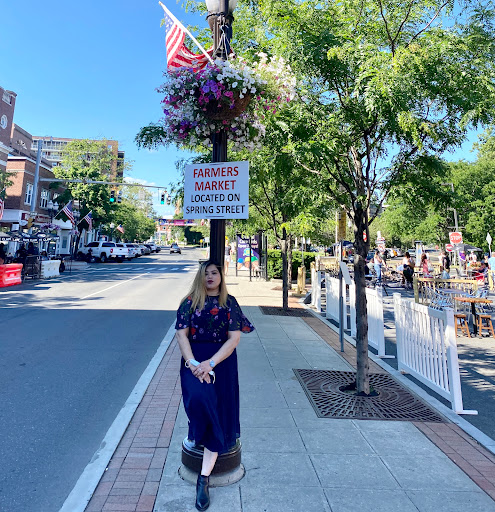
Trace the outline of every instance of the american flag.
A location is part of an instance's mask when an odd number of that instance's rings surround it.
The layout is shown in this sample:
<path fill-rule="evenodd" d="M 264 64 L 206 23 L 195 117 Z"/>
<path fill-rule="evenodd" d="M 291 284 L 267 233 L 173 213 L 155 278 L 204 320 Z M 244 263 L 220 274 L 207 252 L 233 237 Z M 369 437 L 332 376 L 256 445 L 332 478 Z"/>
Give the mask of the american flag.
<path fill-rule="evenodd" d="M 172 69 L 184 67 L 192 67 L 198 70 L 203 68 L 211 59 L 213 52 L 213 47 L 206 52 L 185 28 L 170 12 L 164 5 L 160 2 L 165 14 L 164 18 L 166 31 L 166 39 L 167 65 L 168 69 Z M 186 33 L 188 34 L 203 52 L 202 54 L 194 54 L 184 44 Z"/>
<path fill-rule="evenodd" d="M 116 229 L 121 233 L 124 234 L 124 230 L 125 231 L 121 223 L 120 225 L 118 225 Z"/>
<path fill-rule="evenodd" d="M 0 197 L 0 219 L 4 218 L 3 217 L 4 209 L 4 199 L 3 201 Z"/>
<path fill-rule="evenodd" d="M 93 229 L 92 224 L 92 211 L 90 211 L 82 220 L 87 222 L 88 224 L 88 230 L 90 231 Z"/>
<path fill-rule="evenodd" d="M 66 215 L 73 225 L 74 227 L 75 225 L 75 221 L 73 213 L 72 204 L 72 200 L 66 204 L 62 210 L 62 212 Z"/>

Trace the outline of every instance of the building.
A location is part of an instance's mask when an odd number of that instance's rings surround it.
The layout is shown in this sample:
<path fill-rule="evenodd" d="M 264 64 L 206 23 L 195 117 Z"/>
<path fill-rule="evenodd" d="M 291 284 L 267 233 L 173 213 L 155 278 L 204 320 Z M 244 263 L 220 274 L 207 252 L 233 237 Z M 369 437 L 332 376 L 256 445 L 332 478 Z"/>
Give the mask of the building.
<path fill-rule="evenodd" d="M 43 150 L 42 154 L 45 159 L 54 165 L 60 165 L 63 157 L 64 150 L 68 143 L 78 139 L 51 137 L 47 137 L 33 136 L 32 140 L 31 151 L 37 152 L 39 140 L 43 138 Z M 125 153 L 125 152 L 118 149 L 118 141 L 110 140 L 103 140 L 109 149 L 115 157 L 115 161 L 112 164 L 112 169 L 109 177 L 108 175 L 109 181 L 119 181 L 123 178 Z"/>
<path fill-rule="evenodd" d="M 13 92 L 0 87 L 0 94 L 1 98 L 0 105 L 0 173 L 5 173 L 7 166 L 7 157 L 11 150 L 10 146 L 16 98 L 16 93 Z"/>

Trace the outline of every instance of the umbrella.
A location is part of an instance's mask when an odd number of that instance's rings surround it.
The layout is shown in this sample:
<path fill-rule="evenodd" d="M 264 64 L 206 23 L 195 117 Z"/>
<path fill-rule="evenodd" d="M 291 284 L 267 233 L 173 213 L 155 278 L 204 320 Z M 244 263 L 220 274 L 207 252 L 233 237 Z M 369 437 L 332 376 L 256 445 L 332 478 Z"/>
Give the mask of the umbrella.
<path fill-rule="evenodd" d="M 459 250 L 464 252 L 473 251 L 481 251 L 483 250 L 479 248 L 471 245 L 470 244 L 460 243 L 462 244 L 457 244 L 456 247 Z"/>
<path fill-rule="evenodd" d="M 9 233 L 4 232 L 0 232 L 0 240 L 8 240 L 10 241 L 12 237 L 11 236 Z"/>

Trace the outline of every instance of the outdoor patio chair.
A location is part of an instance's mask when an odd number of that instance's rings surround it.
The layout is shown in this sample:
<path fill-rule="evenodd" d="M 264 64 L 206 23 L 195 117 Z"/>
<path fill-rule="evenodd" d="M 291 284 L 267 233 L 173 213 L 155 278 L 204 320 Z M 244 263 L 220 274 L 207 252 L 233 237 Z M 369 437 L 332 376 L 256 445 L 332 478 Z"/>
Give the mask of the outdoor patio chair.
<path fill-rule="evenodd" d="M 459 328 L 460 330 L 462 335 L 463 333 L 469 338 L 471 338 L 466 314 L 455 314 L 454 316 L 456 328 L 456 337 L 458 334 Z"/>

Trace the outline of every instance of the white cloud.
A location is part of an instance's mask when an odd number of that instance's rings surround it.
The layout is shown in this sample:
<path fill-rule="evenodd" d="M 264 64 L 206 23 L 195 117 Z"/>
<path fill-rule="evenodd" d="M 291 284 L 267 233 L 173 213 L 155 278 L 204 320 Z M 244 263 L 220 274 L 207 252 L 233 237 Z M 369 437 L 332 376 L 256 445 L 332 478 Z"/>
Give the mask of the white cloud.
<path fill-rule="evenodd" d="M 142 185 L 157 186 L 155 182 L 148 182 L 147 180 L 136 178 L 128 177 L 124 177 L 124 182 L 127 183 L 134 183 Z"/>

